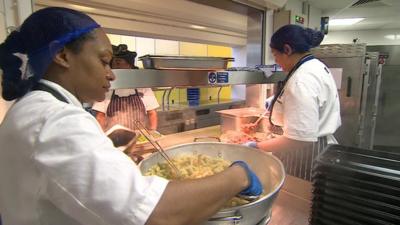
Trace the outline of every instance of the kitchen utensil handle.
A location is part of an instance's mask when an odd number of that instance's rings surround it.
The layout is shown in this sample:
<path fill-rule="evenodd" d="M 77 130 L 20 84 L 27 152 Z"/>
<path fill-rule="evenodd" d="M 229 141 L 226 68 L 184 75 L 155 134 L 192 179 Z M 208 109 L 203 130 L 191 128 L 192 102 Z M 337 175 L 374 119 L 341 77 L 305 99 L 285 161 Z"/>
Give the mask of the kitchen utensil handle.
<path fill-rule="evenodd" d="M 221 139 L 219 137 L 211 136 L 206 136 L 204 137 L 198 137 L 194 138 L 193 142 L 197 142 L 198 140 L 205 139 L 215 139 L 219 142 L 221 142 Z"/>
<path fill-rule="evenodd" d="M 347 84 L 346 97 L 351 97 L 352 87 L 352 79 L 353 78 L 349 77 L 347 79 Z"/>
<path fill-rule="evenodd" d="M 254 124 L 256 125 L 260 122 L 262 118 L 264 118 L 269 111 L 267 110 L 262 114 L 261 114 L 255 122 Z"/>
<path fill-rule="evenodd" d="M 208 221 L 232 221 L 234 225 L 235 224 L 239 224 L 239 223 L 243 217 L 244 216 L 238 215 L 234 215 L 236 216 L 219 217 L 209 219 Z"/>
<path fill-rule="evenodd" d="M 135 125 L 136 128 L 149 142 L 161 155 L 167 162 L 175 172 L 179 178 L 180 176 L 181 178 L 181 174 L 179 170 L 174 164 L 161 146 L 158 142 L 154 140 L 154 138 L 148 129 L 139 121 L 135 121 L 134 125 Z"/>

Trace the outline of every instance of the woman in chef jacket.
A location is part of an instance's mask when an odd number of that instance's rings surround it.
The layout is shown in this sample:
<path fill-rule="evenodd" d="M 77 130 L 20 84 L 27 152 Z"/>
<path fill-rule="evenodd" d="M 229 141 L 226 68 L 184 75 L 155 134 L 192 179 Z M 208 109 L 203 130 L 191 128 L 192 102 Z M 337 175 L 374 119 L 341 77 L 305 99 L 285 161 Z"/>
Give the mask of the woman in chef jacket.
<path fill-rule="evenodd" d="M 258 143 L 252 142 L 247 143 L 248 146 L 255 147 L 267 151 L 272 152 L 278 156 L 284 164 L 288 174 L 307 180 L 311 180 L 311 171 L 313 163 L 317 155 L 321 153 L 327 144 L 337 143 L 333 135 L 341 123 L 339 98 L 335 82 L 330 71 L 324 63 L 314 57 L 310 52 L 310 48 L 317 47 L 322 41 L 324 36 L 321 32 L 295 25 L 286 25 L 275 32 L 271 38 L 270 47 L 275 60 L 288 75 L 276 94 L 272 102 L 270 122 L 274 131 L 279 126 L 283 131 L 283 135 L 279 137 L 266 141 Z"/>
<path fill-rule="evenodd" d="M 138 167 L 123 153 L 115 149 L 96 121 L 82 106 L 83 102 L 103 101 L 110 86 L 110 81 L 115 79 L 109 65 L 112 58 L 112 50 L 111 45 L 104 31 L 93 19 L 82 13 L 66 8 L 49 7 L 37 11 L 28 17 L 18 30 L 12 32 L 0 46 L 0 67 L 2 71 L 2 95 L 5 100 L 16 100 L 7 113 L 0 127 L 0 195 L 0 211 L 4 225 L 28 225 L 51 224 L 63 225 L 96 224 L 130 225 L 155 224 L 197 224 L 207 219 L 222 207 L 227 200 L 244 190 L 243 194 L 252 195 L 261 194 L 262 188 L 256 175 L 243 162 L 237 162 L 221 173 L 202 179 L 182 181 L 168 181 L 156 176 L 143 177 Z M 264 178 L 263 170 L 256 172 Z"/>
<path fill-rule="evenodd" d="M 135 89 L 121 89 L 113 90 L 107 93 L 105 101 L 94 103 L 92 109 L 97 112 L 96 117 L 103 129 L 106 130 L 117 124 L 122 125 L 135 131 L 135 122 L 140 121 L 146 125 L 150 131 L 155 131 L 157 128 L 157 114 L 156 110 L 159 106 L 159 105 L 151 88 L 137 88 Z M 132 52 L 128 50 L 126 45 L 122 44 L 115 47 L 113 59 L 111 65 L 111 69 L 137 69 L 135 62 L 136 52 Z"/>

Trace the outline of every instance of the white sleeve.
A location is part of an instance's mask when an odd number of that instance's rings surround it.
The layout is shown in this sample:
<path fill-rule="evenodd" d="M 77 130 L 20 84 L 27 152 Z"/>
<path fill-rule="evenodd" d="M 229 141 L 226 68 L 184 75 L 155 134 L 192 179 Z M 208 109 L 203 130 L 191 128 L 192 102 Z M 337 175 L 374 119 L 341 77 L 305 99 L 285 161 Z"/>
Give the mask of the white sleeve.
<path fill-rule="evenodd" d="M 106 93 L 106 96 L 104 101 L 100 102 L 96 102 L 92 105 L 92 109 L 97 111 L 99 112 L 106 113 L 108 106 L 111 100 L 112 91 L 110 91 Z"/>
<path fill-rule="evenodd" d="M 159 106 L 159 104 L 156 98 L 152 89 L 148 88 L 144 88 L 143 90 L 142 88 L 143 93 L 143 97 L 142 100 L 145 107 L 146 111 L 157 109 Z"/>
<path fill-rule="evenodd" d="M 314 142 L 318 140 L 319 119 L 319 115 L 318 98 L 315 88 L 312 87 L 312 82 L 306 82 L 296 81 L 286 88 L 284 93 L 285 97 L 284 102 L 284 124 L 283 128 L 285 137 L 292 139 L 301 141 Z"/>
<path fill-rule="evenodd" d="M 48 199 L 58 208 L 82 224 L 117 225 L 144 225 L 165 190 L 168 181 L 159 177 L 146 177 L 142 175 L 138 167 L 128 156 L 114 148 L 111 142 L 99 128 L 94 118 L 82 110 L 74 109 L 64 109 L 64 111 L 51 115 L 40 132 L 35 149 L 41 149 L 35 153 L 34 159 L 39 170 L 45 174 L 43 178 L 46 184 L 44 188 Z"/>

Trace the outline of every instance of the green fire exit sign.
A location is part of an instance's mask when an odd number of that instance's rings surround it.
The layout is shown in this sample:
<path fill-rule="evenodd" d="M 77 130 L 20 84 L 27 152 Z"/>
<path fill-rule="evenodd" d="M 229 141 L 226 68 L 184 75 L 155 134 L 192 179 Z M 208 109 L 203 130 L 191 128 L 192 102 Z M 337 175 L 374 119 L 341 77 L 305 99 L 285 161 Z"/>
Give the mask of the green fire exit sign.
<path fill-rule="evenodd" d="M 304 24 L 304 17 L 303 17 L 296 15 L 295 18 L 295 22 L 300 24 Z"/>

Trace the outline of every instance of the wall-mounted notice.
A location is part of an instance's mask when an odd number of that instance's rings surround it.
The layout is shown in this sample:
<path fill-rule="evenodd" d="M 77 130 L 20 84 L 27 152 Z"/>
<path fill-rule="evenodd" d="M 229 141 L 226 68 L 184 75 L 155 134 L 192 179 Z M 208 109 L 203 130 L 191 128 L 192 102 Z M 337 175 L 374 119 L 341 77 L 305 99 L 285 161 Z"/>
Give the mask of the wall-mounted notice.
<path fill-rule="evenodd" d="M 343 68 L 329 68 L 334 79 L 338 90 L 342 89 L 341 88 L 342 78 Z"/>

